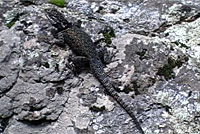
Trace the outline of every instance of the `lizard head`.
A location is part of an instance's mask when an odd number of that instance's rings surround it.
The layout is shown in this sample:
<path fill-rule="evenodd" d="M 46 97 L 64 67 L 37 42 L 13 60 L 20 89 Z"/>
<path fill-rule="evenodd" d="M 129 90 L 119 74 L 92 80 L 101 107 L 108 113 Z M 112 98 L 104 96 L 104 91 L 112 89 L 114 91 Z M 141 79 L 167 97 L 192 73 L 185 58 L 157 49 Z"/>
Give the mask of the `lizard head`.
<path fill-rule="evenodd" d="M 45 12 L 46 17 L 47 17 L 52 25 L 59 30 L 64 30 L 66 28 L 71 27 L 71 23 L 68 22 L 65 18 L 63 14 L 54 8 L 48 8 L 44 10 Z"/>

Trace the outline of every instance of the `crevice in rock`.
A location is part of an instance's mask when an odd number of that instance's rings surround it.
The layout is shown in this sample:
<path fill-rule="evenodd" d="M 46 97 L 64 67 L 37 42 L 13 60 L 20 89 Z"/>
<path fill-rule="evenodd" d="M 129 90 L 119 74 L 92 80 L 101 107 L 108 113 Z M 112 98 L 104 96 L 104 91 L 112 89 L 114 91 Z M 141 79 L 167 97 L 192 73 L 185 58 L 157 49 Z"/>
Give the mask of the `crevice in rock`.
<path fill-rule="evenodd" d="M 64 81 L 68 79 L 68 77 L 65 78 L 61 80 L 57 80 L 47 81 L 43 81 L 42 78 L 37 79 L 33 80 L 37 83 L 44 83 L 45 84 L 50 83 L 58 85 L 62 85 L 66 82 Z"/>
<path fill-rule="evenodd" d="M 75 127 L 74 129 L 77 134 L 94 134 L 94 132 L 93 131 L 88 129 L 89 128 L 85 129 L 80 129 Z"/>
<path fill-rule="evenodd" d="M 170 27 L 178 24 L 182 24 L 183 22 L 187 22 L 189 23 L 194 21 L 198 19 L 199 17 L 200 19 L 200 12 L 197 13 L 193 16 L 180 17 L 180 20 L 172 24 L 167 23 L 169 22 L 164 22 L 157 28 L 151 31 L 146 30 L 132 31 L 132 33 L 146 36 L 150 37 L 161 36 L 160 34 L 164 32 L 164 31 Z"/>
<path fill-rule="evenodd" d="M 170 106 L 162 104 L 163 103 L 154 103 L 148 106 L 150 107 L 144 111 L 146 112 L 149 111 L 153 109 L 163 109 L 168 113 L 171 115 L 173 114 L 170 112 L 172 109 Z"/>
<path fill-rule="evenodd" d="M 0 47 L 5 43 L 2 41 L 0 41 Z"/>
<path fill-rule="evenodd" d="M 19 77 L 19 72 L 18 70 L 16 79 L 8 89 L 1 92 L 0 97 L 0 98 L 5 95 L 6 95 L 6 93 L 10 91 L 15 85 L 16 84 Z M 1 78 L 0 77 L 0 79 L 1 79 Z"/>
<path fill-rule="evenodd" d="M 0 80 L 4 78 L 6 76 L 1 76 L 0 74 Z"/>
<path fill-rule="evenodd" d="M 56 121 L 52 120 L 48 120 L 45 118 L 38 120 L 18 120 L 19 122 L 32 126 L 41 126 L 39 127 L 44 126 L 51 124 L 51 123 L 57 121 L 55 120 Z"/>
<path fill-rule="evenodd" d="M 0 133 L 3 133 L 5 129 L 9 123 L 9 119 L 11 118 L 0 118 Z"/>
<path fill-rule="evenodd" d="M 180 24 L 184 22 L 189 22 L 187 23 L 192 22 L 198 19 L 199 17 L 200 19 L 200 12 L 190 18 L 180 18 L 180 20 L 173 24 L 169 24 L 166 22 L 161 25 L 160 26 L 160 27 L 156 29 L 153 31 L 151 32 L 156 33 L 158 34 L 163 32 L 170 27 L 174 25 Z"/>

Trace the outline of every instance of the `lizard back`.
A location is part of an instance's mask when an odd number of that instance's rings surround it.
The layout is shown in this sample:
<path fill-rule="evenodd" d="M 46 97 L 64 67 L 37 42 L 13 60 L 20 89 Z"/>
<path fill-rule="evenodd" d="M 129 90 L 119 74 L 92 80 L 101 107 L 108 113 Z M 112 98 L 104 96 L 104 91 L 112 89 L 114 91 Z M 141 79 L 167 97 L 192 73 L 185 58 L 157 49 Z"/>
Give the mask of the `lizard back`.
<path fill-rule="evenodd" d="M 89 59 L 96 57 L 98 55 L 96 51 L 95 45 L 91 39 L 91 37 L 85 32 L 79 28 L 75 26 L 71 27 L 73 28 L 68 28 L 63 31 L 62 32 L 62 33 L 64 37 L 65 35 L 64 40 L 66 43 L 72 50 L 76 55 L 81 56 L 85 56 Z"/>

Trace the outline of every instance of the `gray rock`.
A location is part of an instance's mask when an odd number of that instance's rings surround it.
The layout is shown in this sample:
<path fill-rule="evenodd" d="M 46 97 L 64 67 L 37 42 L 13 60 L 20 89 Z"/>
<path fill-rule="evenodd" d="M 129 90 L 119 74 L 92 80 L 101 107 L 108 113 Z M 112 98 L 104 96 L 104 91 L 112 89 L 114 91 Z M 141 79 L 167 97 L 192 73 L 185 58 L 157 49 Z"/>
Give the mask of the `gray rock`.
<path fill-rule="evenodd" d="M 135 114 L 146 134 L 183 134 L 187 133 L 194 134 L 198 134 L 199 124 L 199 87 L 200 81 L 199 70 L 199 8 L 200 2 L 192 0 L 171 0 L 125 1 L 121 0 L 117 1 L 85 0 L 68 0 L 66 8 L 57 8 L 62 11 L 70 22 L 74 22 L 81 21 L 81 27 L 90 35 L 98 47 L 103 46 L 110 52 L 116 52 L 111 63 L 105 65 L 105 71 L 113 82 L 120 96 L 128 103 L 133 106 Z M 0 133 L 3 134 L 71 134 L 112 134 L 114 133 L 125 134 L 139 133 L 134 124 L 126 113 L 109 95 L 105 94 L 101 85 L 89 71 L 85 71 L 78 74 L 72 71 L 71 65 L 68 61 L 69 56 L 74 54 L 67 48 L 61 48 L 50 43 L 53 37 L 50 32 L 54 30 L 44 14 L 43 9 L 49 7 L 56 7 L 47 3 L 48 1 L 44 1 L 35 1 L 34 5 L 22 5 L 16 1 L 0 1 L 0 44 Z M 18 16 L 11 28 L 6 27 L 6 21 L 12 21 L 21 10 L 26 13 Z M 104 30 L 109 27 L 114 31 L 115 36 L 111 36 L 111 32 Z M 106 43 L 106 40 L 110 40 L 111 44 Z"/>

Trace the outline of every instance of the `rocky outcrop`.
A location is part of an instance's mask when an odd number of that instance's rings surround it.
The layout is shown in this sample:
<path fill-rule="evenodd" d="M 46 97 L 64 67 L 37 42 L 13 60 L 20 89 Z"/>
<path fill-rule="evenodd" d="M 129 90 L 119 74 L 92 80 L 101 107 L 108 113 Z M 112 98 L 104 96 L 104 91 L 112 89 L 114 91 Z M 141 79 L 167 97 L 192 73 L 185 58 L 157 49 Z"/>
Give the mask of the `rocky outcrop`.
<path fill-rule="evenodd" d="M 46 1 L 24 1 L 0 1 L 0 44 L 0 133 L 5 134 L 29 134 L 34 133 L 47 134 L 104 134 L 115 133 L 126 134 L 139 133 L 135 125 L 127 114 L 114 100 L 104 93 L 103 88 L 88 70 L 78 73 L 74 72 L 68 60 L 69 56 L 73 54 L 68 47 L 62 48 L 50 43 L 53 37 L 50 33 L 54 30 L 48 21 L 43 11 L 48 7 L 54 7 L 63 12 L 70 22 L 74 22 L 85 30 L 91 36 L 97 47 L 103 47 L 112 53 L 115 53 L 114 57 L 110 63 L 105 65 L 105 71 L 113 82 L 118 92 L 122 98 L 135 107 L 135 114 L 146 134 L 174 134 L 172 133 L 183 134 L 187 133 L 194 134 L 199 134 L 199 97 L 200 85 L 199 64 L 200 60 L 199 43 L 199 3 L 191 0 L 176 0 L 172 1 L 162 0 L 158 1 L 154 0 L 144 1 L 101 1 L 71 0 L 67 1 L 64 8 L 60 8 L 50 4 Z"/>

